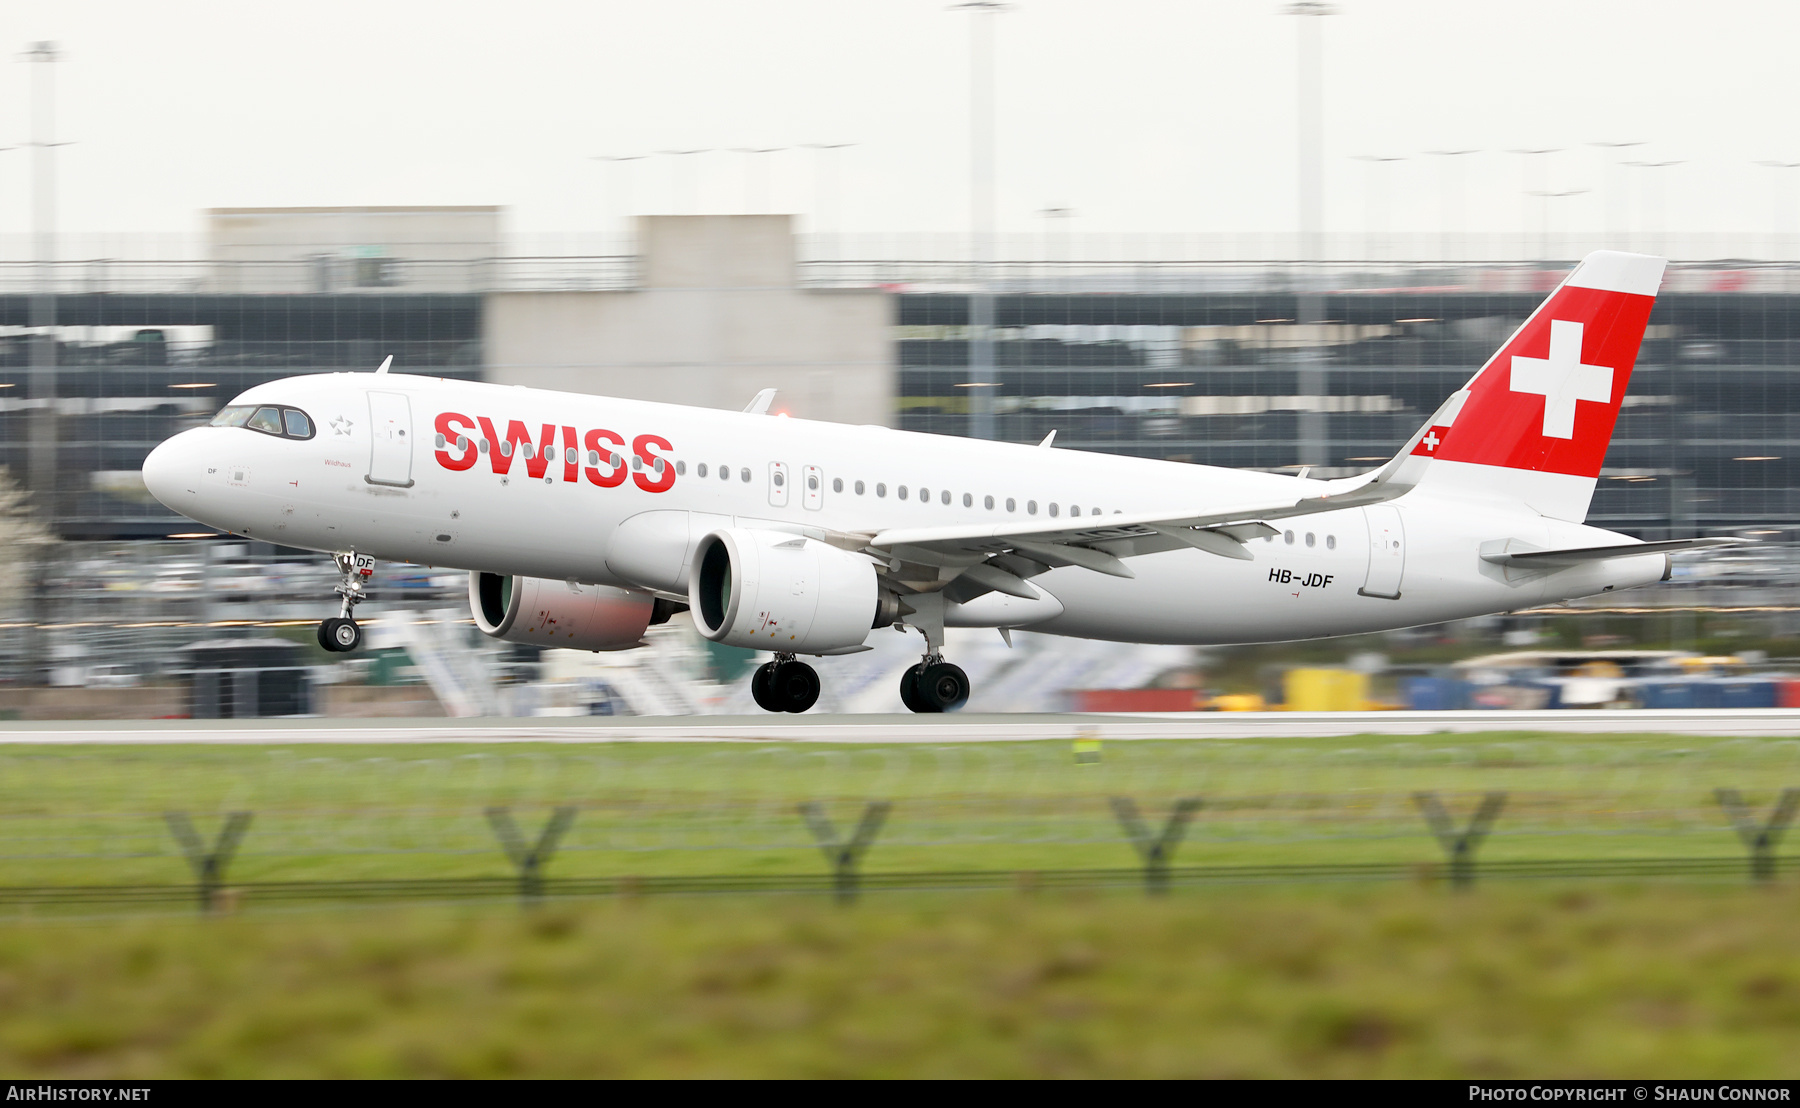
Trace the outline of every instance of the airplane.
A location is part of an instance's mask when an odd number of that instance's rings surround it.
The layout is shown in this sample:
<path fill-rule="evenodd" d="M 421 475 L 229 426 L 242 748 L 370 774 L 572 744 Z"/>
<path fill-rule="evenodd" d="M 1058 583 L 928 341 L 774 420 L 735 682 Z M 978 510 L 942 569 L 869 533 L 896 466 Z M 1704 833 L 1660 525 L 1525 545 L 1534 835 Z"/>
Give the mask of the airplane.
<path fill-rule="evenodd" d="M 509 642 L 606 652 L 643 646 L 646 629 L 685 610 L 711 641 L 773 652 L 752 678 L 753 699 L 767 711 L 806 712 L 821 692 L 817 671 L 801 659 L 864 652 L 873 629 L 891 626 L 923 635 L 922 659 L 903 674 L 900 699 L 914 713 L 955 710 L 971 695 L 965 671 L 943 657 L 945 627 L 988 627 L 1135 643 L 1241 644 L 1365 633 L 1510 611 L 1669 580 L 1671 552 L 1729 544 L 1731 539 L 1642 540 L 1583 524 L 1666 264 L 1662 258 L 1601 250 L 1585 257 L 1505 343 L 1383 466 L 1331 481 L 1055 448 L 1052 435 L 1032 446 L 770 416 L 771 389 L 737 412 L 391 373 L 391 356 L 374 372 L 315 374 L 259 384 L 236 397 L 207 425 L 180 432 L 155 448 L 142 466 L 145 485 L 168 508 L 224 533 L 332 554 L 339 570 L 339 614 L 317 628 L 326 650 L 353 651 L 362 639 L 354 614 L 377 558 L 468 570 L 471 617 L 484 634 Z"/>

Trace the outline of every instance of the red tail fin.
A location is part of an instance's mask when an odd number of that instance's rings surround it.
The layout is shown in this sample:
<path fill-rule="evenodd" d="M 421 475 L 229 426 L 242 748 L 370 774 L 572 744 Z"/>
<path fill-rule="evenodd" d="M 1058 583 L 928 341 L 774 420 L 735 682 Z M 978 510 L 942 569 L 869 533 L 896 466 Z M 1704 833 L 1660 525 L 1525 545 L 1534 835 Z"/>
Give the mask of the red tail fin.
<path fill-rule="evenodd" d="M 1632 371 L 1666 262 L 1661 258 L 1604 251 L 1590 254 L 1465 386 L 1466 400 L 1413 451 L 1442 460 L 1597 478 Z"/>
<path fill-rule="evenodd" d="M 1589 254 L 1471 380 L 1446 403 L 1411 448 L 1411 456 L 1433 459 L 1426 482 L 1433 486 L 1508 493 L 1522 497 L 1546 515 L 1579 521 L 1584 515 L 1613 432 L 1666 263 L 1649 256 L 1603 251 Z"/>

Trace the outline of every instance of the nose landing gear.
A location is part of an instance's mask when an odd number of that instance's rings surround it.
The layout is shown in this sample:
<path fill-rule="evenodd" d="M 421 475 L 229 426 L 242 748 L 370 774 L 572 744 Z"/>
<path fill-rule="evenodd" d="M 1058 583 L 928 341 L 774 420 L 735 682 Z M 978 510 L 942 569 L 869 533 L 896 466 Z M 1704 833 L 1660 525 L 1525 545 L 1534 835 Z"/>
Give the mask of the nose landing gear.
<path fill-rule="evenodd" d="M 340 615 L 320 622 L 317 631 L 317 639 L 322 648 L 331 652 L 348 652 L 356 650 L 362 640 L 362 632 L 353 617 L 354 608 L 367 598 L 363 581 L 372 575 L 374 560 L 372 556 L 349 552 L 332 555 L 341 579 L 334 590 L 341 598 Z"/>
<path fill-rule="evenodd" d="M 760 667 L 752 677 L 751 690 L 755 702 L 767 711 L 778 712 L 803 713 L 816 704 L 821 686 L 816 672 L 810 665 L 800 662 L 791 654 L 778 653 L 773 660 Z"/>

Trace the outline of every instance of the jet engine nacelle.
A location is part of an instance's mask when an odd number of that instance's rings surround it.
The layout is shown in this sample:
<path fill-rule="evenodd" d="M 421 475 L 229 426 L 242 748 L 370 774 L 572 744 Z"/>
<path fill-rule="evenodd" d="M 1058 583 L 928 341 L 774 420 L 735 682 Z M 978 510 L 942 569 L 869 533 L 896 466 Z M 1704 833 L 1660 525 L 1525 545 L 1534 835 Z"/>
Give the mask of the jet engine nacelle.
<path fill-rule="evenodd" d="M 470 605 L 476 626 L 488 636 L 509 642 L 592 651 L 611 651 L 638 647 L 653 616 L 656 601 L 650 594 L 597 585 L 479 572 L 470 572 Z"/>
<path fill-rule="evenodd" d="M 689 584 L 689 603 L 696 627 L 707 639 L 730 645 L 773 651 L 813 654 L 847 653 L 861 648 L 871 629 L 897 619 L 892 601 L 879 588 L 874 567 L 867 558 L 809 538 L 780 532 L 731 528 L 708 532 L 695 547 Z"/>

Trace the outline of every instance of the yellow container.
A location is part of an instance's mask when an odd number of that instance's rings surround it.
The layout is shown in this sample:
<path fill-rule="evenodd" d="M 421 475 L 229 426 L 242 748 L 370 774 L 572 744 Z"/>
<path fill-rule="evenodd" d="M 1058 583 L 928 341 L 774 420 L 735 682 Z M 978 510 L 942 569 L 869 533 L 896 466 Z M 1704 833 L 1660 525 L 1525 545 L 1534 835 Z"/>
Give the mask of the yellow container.
<path fill-rule="evenodd" d="M 1361 711 L 1369 708 L 1367 675 L 1353 670 L 1326 668 L 1298 668 L 1287 671 L 1284 677 L 1285 708 L 1292 711 Z"/>
<path fill-rule="evenodd" d="M 1223 711 L 1249 711 L 1260 712 L 1266 709 L 1264 698 L 1257 694 L 1220 694 L 1209 699 L 1207 706 L 1210 710 Z"/>

